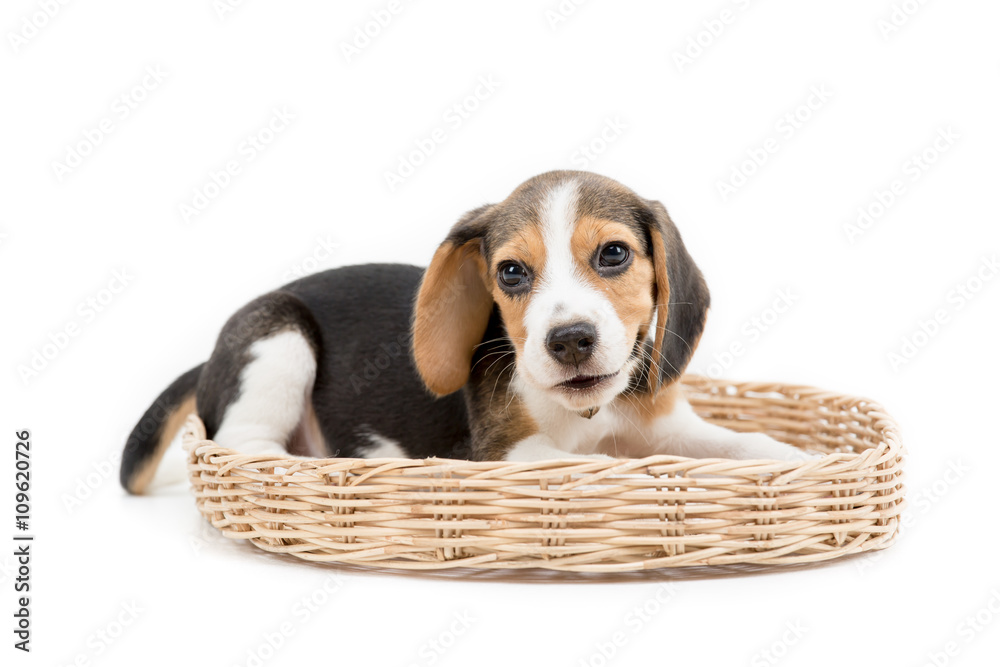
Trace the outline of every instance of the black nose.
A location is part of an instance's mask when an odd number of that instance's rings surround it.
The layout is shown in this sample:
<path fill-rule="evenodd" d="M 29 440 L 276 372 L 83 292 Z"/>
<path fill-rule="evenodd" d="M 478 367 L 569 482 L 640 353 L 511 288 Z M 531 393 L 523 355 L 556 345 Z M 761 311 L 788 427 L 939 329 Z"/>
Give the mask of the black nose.
<path fill-rule="evenodd" d="M 591 354 L 596 341 L 597 333 L 595 327 L 591 324 L 584 321 L 554 328 L 548 333 L 546 344 L 550 354 L 559 362 L 565 364 L 578 365 L 585 361 Z"/>

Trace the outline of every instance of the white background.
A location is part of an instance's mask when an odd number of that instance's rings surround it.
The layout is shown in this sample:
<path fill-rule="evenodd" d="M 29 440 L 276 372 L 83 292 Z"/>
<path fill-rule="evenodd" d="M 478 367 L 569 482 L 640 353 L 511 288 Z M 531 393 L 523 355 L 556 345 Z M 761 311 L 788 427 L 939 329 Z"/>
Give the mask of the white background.
<path fill-rule="evenodd" d="M 2 332 L 3 533 L 11 532 L 14 431 L 27 427 L 33 433 L 33 653 L 12 650 L 12 549 L 1 551 L 3 664 L 256 664 L 248 658 L 286 621 L 294 632 L 265 664 L 511 664 L 772 664 L 760 651 L 774 650 L 787 665 L 886 664 L 992 665 L 1000 649 L 1000 574 L 996 568 L 997 334 L 1000 282 L 983 262 L 1000 251 L 996 198 L 1000 56 L 996 33 L 1000 5 L 984 1 L 902 3 L 911 14 L 894 13 L 894 2 L 588 2 L 554 22 L 552 2 L 408 2 L 350 61 L 342 50 L 387 2 L 247 2 L 221 15 L 213 2 L 71 2 L 47 19 L 34 1 L 4 2 L 0 56 L 0 269 Z M 762 575 L 714 578 L 669 571 L 609 581 L 551 574 L 421 576 L 309 566 L 225 541 L 201 520 L 185 487 L 157 497 L 128 498 L 117 484 L 117 455 L 134 421 L 170 379 L 207 357 L 220 325 L 243 302 L 286 281 L 295 271 L 371 261 L 426 262 L 452 222 L 470 208 L 502 198 L 522 180 L 549 169 L 583 167 L 606 174 L 667 205 L 714 292 L 709 325 L 691 369 L 730 377 L 802 383 L 876 398 L 900 421 L 908 451 L 909 529 L 884 555 Z M 440 127 L 446 139 L 394 190 L 384 177 Z M 241 171 L 190 221 L 180 212 L 231 159 Z M 275 109 L 287 109 L 295 118 L 249 161 L 240 145 L 267 125 Z M 845 228 L 898 180 L 900 195 L 852 243 Z M 338 590 L 306 620 L 293 607 L 336 572 Z M 458 125 L 448 109 L 475 93 L 481 76 L 498 84 Z M 755 172 L 725 199 L 719 189 L 737 169 Z M 606 663 L 599 649 L 617 631 L 627 640 Z M 97 638 L 120 618 L 131 622 L 109 645 Z M 769 310 L 782 289 L 790 291 L 793 305 L 777 316 Z M 77 150 L 89 153 L 68 173 L 53 165 Z M 91 151 L 85 141 L 104 120 L 112 128 Z M 940 309 L 945 319 L 929 336 L 917 333 Z M 126 273 L 124 290 L 104 293 L 116 271 Z M 633 609 L 645 605 L 656 611 L 637 629 Z M 742 163 L 767 146 L 773 149 L 762 166 Z M 904 339 L 921 345 L 901 364 Z M 438 638 L 452 646 L 439 655 L 427 643 Z M 145 78 L 145 68 L 160 68 L 163 81 Z M 978 632 L 964 619 L 982 610 Z M 786 113 L 802 118 L 790 133 Z M 122 116 L 123 93 L 135 107 Z"/>

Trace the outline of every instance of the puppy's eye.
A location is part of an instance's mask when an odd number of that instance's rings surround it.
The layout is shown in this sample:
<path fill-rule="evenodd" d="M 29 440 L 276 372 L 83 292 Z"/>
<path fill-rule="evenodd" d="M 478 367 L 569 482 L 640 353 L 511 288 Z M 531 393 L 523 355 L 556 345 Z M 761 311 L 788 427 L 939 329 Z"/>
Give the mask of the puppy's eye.
<path fill-rule="evenodd" d="M 522 265 L 512 262 L 506 262 L 499 266 L 498 275 L 498 279 L 502 287 L 505 287 L 510 289 L 519 287 L 527 284 L 528 280 L 528 275 L 527 271 Z"/>
<path fill-rule="evenodd" d="M 606 267 L 610 267 L 619 266 L 625 263 L 629 257 L 629 251 L 627 247 L 618 243 L 613 243 L 606 246 L 600 251 L 599 258 L 599 265 Z"/>

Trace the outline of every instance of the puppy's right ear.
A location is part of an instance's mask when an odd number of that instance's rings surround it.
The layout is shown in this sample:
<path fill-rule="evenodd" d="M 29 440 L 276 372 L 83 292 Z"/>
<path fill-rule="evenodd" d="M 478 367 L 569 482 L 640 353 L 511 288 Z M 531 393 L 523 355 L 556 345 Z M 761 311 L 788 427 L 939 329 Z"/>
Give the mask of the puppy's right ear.
<path fill-rule="evenodd" d="M 452 229 L 444 242 L 440 245 L 423 277 L 416 301 L 413 324 L 413 354 L 416 367 L 426 387 L 436 395 L 443 396 L 461 389 L 468 381 L 474 348 L 481 342 L 487 328 L 494 303 L 485 281 L 487 269 L 482 247 L 492 206 L 483 206 L 464 215 Z"/>

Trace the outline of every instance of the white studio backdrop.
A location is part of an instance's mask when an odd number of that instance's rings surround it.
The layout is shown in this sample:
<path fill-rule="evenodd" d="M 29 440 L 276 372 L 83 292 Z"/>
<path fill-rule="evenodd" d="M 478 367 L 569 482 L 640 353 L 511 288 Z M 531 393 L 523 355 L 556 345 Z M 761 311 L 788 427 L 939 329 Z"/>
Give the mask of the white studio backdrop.
<path fill-rule="evenodd" d="M 1000 232 L 996 200 L 1000 59 L 996 3 L 892 0 L 803 3 L 790 0 L 691 2 L 261 2 L 212 1 L 160 3 L 11 0 L 0 15 L 0 306 L 2 310 L 3 540 L 0 570 L 5 665 L 219 664 L 545 665 L 988 665 L 1000 654 L 1000 588 L 993 502 L 999 438 L 996 430 Z M 221 324 L 242 303 L 303 273 L 360 262 L 426 263 L 451 224 L 467 209 L 498 199 L 533 174 L 557 168 L 596 170 L 666 204 L 713 290 L 713 310 L 691 370 L 739 380 L 778 380 L 874 397 L 899 420 L 907 448 L 908 519 L 900 542 L 882 554 L 805 569 L 741 577 L 703 577 L 679 571 L 598 580 L 555 575 L 406 575 L 307 565 L 226 541 L 200 518 L 185 487 L 155 497 L 128 498 L 117 484 L 117 459 L 128 430 L 173 377 L 207 357 Z M 14 445 L 23 428 L 32 438 L 31 653 L 15 650 Z"/>

